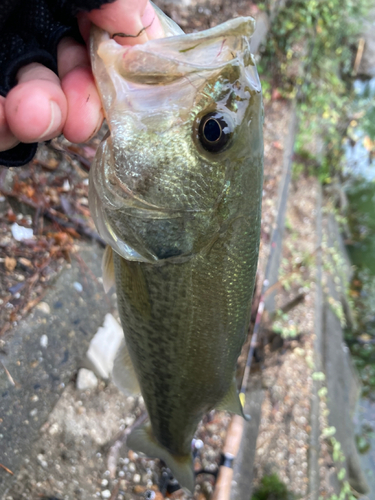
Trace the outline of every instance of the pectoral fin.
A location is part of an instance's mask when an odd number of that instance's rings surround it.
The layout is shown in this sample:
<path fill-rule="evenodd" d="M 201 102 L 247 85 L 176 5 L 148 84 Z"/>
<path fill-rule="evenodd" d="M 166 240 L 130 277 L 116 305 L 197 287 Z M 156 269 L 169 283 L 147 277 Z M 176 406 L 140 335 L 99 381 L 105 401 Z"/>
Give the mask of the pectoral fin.
<path fill-rule="evenodd" d="M 111 247 L 107 245 L 104 252 L 102 262 L 103 286 L 106 294 L 108 293 L 111 287 L 115 285 L 114 263 L 113 260 L 113 251 Z"/>
<path fill-rule="evenodd" d="M 125 341 L 123 341 L 120 345 L 115 358 L 112 373 L 112 377 L 115 384 L 126 396 L 133 396 L 141 393 L 139 385 L 131 359 Z"/>
<path fill-rule="evenodd" d="M 235 414 L 242 416 L 246 421 L 250 420 L 249 416 L 244 414 L 242 405 L 238 394 L 237 387 L 236 379 L 234 378 L 231 386 L 229 390 L 223 399 L 215 408 L 220 411 L 228 411 Z"/>
<path fill-rule="evenodd" d="M 151 458 L 158 458 L 164 461 L 170 469 L 173 475 L 180 485 L 192 492 L 194 491 L 194 485 L 195 483 L 193 467 L 193 462 L 191 454 L 181 456 L 173 455 L 165 448 L 158 443 L 153 435 L 151 427 L 149 423 L 147 423 L 133 430 L 127 439 L 127 445 L 133 450 L 144 453 L 147 456 Z"/>

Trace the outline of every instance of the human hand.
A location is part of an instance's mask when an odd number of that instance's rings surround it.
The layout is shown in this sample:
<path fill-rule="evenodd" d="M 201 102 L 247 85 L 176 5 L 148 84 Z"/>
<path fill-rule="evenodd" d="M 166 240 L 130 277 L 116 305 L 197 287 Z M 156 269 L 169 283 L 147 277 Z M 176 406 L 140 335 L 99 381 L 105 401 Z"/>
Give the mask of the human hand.
<path fill-rule="evenodd" d="M 39 142 L 51 139 L 63 133 L 70 142 L 85 142 L 97 132 L 103 122 L 103 114 L 100 100 L 95 84 L 86 47 L 78 43 L 73 38 L 65 38 L 60 41 L 57 54 L 58 66 L 58 75 L 46 67 L 38 63 L 31 63 L 19 70 L 17 76 L 17 85 L 10 90 L 6 97 L 0 96 L 0 152 L 15 147 L 19 142 L 30 143 Z M 88 41 L 91 22 L 112 34 L 117 33 L 137 34 L 145 27 L 139 37 L 115 37 L 117 43 L 131 45 L 145 42 L 149 39 L 164 36 L 161 26 L 153 8 L 148 0 L 116 0 L 88 13 L 81 13 L 77 16 L 81 33 L 86 42 Z"/>

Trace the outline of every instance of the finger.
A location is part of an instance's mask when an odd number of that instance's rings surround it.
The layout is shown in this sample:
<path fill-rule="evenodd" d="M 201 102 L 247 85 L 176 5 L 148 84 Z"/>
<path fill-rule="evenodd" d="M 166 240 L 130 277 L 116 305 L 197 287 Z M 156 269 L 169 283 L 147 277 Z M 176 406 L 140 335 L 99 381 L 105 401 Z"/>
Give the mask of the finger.
<path fill-rule="evenodd" d="M 18 144 L 18 140 L 11 131 L 8 125 L 5 114 L 5 98 L 0 95 L 0 151 L 4 151 L 12 148 Z"/>
<path fill-rule="evenodd" d="M 88 55 L 85 47 L 81 45 L 69 38 L 65 38 L 60 43 L 58 47 L 58 69 L 61 80 L 61 86 L 67 100 L 67 116 L 63 130 L 64 136 L 72 142 L 85 142 L 97 132 L 101 125 L 103 120 L 103 116 L 101 103 L 90 67 Z"/>
<path fill-rule="evenodd" d="M 130 36 L 124 37 L 116 36 L 115 38 L 118 43 L 124 45 L 132 45 L 144 43 L 150 39 L 163 37 L 164 33 L 159 20 L 152 6 L 148 0 L 118 0 L 114 2 L 102 5 L 100 9 L 93 10 L 87 14 L 87 18 L 93 23 L 113 35 L 117 33 L 122 33 Z M 87 29 L 83 23 L 81 29 Z"/>
<path fill-rule="evenodd" d="M 57 75 L 47 68 L 38 63 L 31 63 L 21 69 L 18 73 L 18 83 L 8 94 L 5 101 L 5 113 L 7 122 L 11 131 L 20 141 L 28 143 L 48 140 L 58 135 L 62 132 L 63 126 L 65 122 L 67 111 L 67 104 L 66 99 L 62 90 Z"/>

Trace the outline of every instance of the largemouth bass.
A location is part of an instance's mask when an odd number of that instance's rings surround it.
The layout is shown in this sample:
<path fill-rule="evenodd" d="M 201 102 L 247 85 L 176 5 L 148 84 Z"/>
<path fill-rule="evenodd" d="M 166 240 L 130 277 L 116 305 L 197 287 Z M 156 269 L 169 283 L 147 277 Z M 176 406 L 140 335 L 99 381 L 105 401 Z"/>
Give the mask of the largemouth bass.
<path fill-rule="evenodd" d="M 133 431 L 128 439 L 129 447 L 166 462 L 181 485 L 192 491 L 194 486 L 191 450 L 191 442 L 199 422 L 205 413 L 215 408 L 242 414 L 235 381 L 236 362 L 247 333 L 257 262 L 260 230 L 263 162 L 262 124 L 263 112 L 260 82 L 248 42 L 255 26 L 252 18 L 237 18 L 203 32 L 186 35 L 162 13 L 158 12 L 166 37 L 130 47 L 119 45 L 106 33 L 94 27 L 91 39 L 92 66 L 103 104 L 110 133 L 100 146 L 90 173 L 90 208 L 99 232 L 113 250 L 107 248 L 104 260 L 104 282 L 108 288 L 115 277 L 119 311 L 127 345 L 116 359 L 114 374 L 121 386 L 135 385 L 127 378 L 133 370 L 140 387 L 151 422 Z"/>

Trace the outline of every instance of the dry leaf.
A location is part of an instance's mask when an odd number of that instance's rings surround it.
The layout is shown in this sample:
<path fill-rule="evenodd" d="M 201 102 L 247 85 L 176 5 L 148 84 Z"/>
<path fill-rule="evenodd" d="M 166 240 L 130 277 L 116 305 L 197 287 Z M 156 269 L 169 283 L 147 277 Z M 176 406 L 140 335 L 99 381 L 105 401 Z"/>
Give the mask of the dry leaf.
<path fill-rule="evenodd" d="M 35 189 L 31 186 L 28 185 L 24 186 L 22 190 L 23 194 L 29 198 L 31 198 L 33 197 L 35 193 Z"/>
<path fill-rule="evenodd" d="M 135 485 L 133 488 L 133 492 L 138 495 L 141 494 L 145 493 L 146 489 L 146 487 L 141 485 Z"/>
<path fill-rule="evenodd" d="M 17 262 L 15 258 L 11 257 L 5 257 L 4 264 L 7 271 L 11 272 L 15 269 Z"/>
<path fill-rule="evenodd" d="M 282 143 L 278 141 L 274 141 L 272 144 L 273 147 L 279 150 L 283 150 L 283 145 Z"/>
<path fill-rule="evenodd" d="M 370 335 L 366 333 L 362 334 L 359 337 L 363 342 L 367 342 L 373 339 L 374 338 Z"/>
<path fill-rule="evenodd" d="M 34 267 L 33 266 L 32 262 L 30 260 L 23 257 L 19 258 L 18 262 L 25 267 L 30 268 Z"/>
<path fill-rule="evenodd" d="M 375 141 L 372 141 L 369 136 L 365 136 L 365 137 L 363 140 L 363 144 L 366 150 L 370 152 L 374 150 L 375 148 Z"/>
<path fill-rule="evenodd" d="M 274 100 L 279 100 L 283 98 L 282 94 L 280 93 L 279 89 L 275 88 L 272 90 L 272 94 L 271 98 L 274 102 Z"/>

